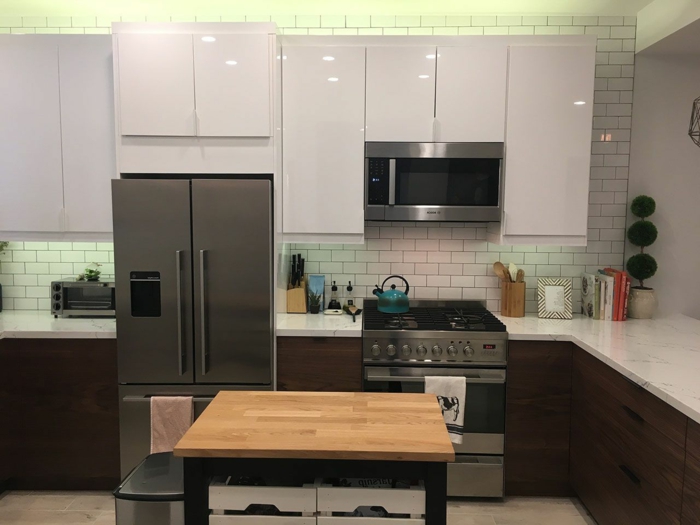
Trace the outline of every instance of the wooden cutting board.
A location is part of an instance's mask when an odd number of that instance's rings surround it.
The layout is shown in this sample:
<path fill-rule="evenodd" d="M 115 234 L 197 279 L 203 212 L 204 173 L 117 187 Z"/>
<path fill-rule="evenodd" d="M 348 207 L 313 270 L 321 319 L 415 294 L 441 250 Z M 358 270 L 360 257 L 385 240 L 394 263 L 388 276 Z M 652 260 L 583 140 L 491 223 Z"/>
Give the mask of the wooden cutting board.
<path fill-rule="evenodd" d="M 436 397 L 431 394 L 385 393 L 271 392 L 220 392 L 175 448 L 174 455 L 184 457 L 324 459 L 454 462 L 454 453 Z"/>

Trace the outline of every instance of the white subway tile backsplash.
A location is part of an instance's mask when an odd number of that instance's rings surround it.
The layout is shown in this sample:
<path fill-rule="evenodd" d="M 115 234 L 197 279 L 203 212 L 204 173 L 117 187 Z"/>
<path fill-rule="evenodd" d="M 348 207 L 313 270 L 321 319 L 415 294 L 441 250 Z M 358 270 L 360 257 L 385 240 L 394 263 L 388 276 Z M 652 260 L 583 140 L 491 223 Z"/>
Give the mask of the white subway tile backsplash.
<path fill-rule="evenodd" d="M 355 262 L 355 257 L 356 251 L 336 250 L 332 250 L 332 256 L 331 260 L 335 262 Z"/>
<path fill-rule="evenodd" d="M 367 263 L 361 262 L 344 262 L 343 265 L 343 272 L 346 274 L 361 274 L 366 273 L 367 269 Z"/>
<path fill-rule="evenodd" d="M 442 300 L 458 300 L 462 299 L 462 289 L 458 288 L 454 288 L 448 287 L 450 288 L 439 288 L 438 294 L 438 298 Z"/>
<path fill-rule="evenodd" d="M 396 239 L 392 240 L 392 251 L 411 251 L 415 250 L 416 241 L 412 239 L 407 240 L 402 238 L 403 239 Z"/>
<path fill-rule="evenodd" d="M 414 251 L 404 251 L 404 262 L 409 263 L 427 263 L 427 252 L 421 251 L 422 252 Z"/>
<path fill-rule="evenodd" d="M 427 259 L 429 263 L 449 263 L 452 261 L 451 252 L 428 252 L 428 259 Z"/>
<path fill-rule="evenodd" d="M 439 239 L 441 240 L 446 239 L 452 239 L 452 228 L 441 228 L 428 228 L 428 239 L 434 239 L 432 240 Z"/>
<path fill-rule="evenodd" d="M 437 275 L 439 270 L 439 264 L 435 263 L 416 263 L 415 266 L 415 274 L 432 275 Z"/>
<path fill-rule="evenodd" d="M 453 287 L 462 288 L 471 288 L 475 286 L 475 276 L 466 276 L 460 275 L 462 276 L 453 276 L 449 277 L 450 283 L 449 281 L 449 286 Z M 477 283 L 476 286 L 480 286 Z"/>
<path fill-rule="evenodd" d="M 440 263 L 439 266 L 439 275 L 462 275 L 462 269 L 463 269 L 461 264 L 449 263 Z"/>
<path fill-rule="evenodd" d="M 389 274 L 391 269 L 391 263 L 367 263 L 367 272 L 371 274 Z M 417 271 L 416 271 L 416 273 L 422 273 Z"/>
<path fill-rule="evenodd" d="M 403 252 L 386 251 L 382 251 L 380 254 L 380 262 L 384 263 L 388 263 L 403 262 Z"/>
<path fill-rule="evenodd" d="M 441 240 L 439 244 L 439 251 L 461 252 L 464 248 L 464 244 L 462 240 Z"/>
<path fill-rule="evenodd" d="M 376 251 L 367 251 L 361 250 L 363 251 L 357 251 L 356 256 L 356 262 L 379 262 L 379 256 L 380 252 Z"/>
<path fill-rule="evenodd" d="M 476 256 L 476 252 L 451 252 L 451 262 L 456 263 L 475 263 Z"/>
<path fill-rule="evenodd" d="M 391 270 L 392 274 L 404 275 L 405 274 L 413 274 L 415 271 L 415 263 L 391 263 Z"/>

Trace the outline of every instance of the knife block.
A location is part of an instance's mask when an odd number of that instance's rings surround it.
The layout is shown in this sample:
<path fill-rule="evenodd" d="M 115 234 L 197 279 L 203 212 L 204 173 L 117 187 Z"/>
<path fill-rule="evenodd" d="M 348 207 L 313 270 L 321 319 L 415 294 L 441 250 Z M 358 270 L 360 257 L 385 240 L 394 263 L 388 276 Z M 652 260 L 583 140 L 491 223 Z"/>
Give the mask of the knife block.
<path fill-rule="evenodd" d="M 299 286 L 295 288 L 289 288 L 287 291 L 287 313 L 300 313 L 304 314 L 307 313 L 307 301 L 306 280 L 303 278 Z"/>
<path fill-rule="evenodd" d="M 502 282 L 501 293 L 501 315 L 508 317 L 524 317 L 525 313 L 525 295 L 526 285 L 524 282 L 518 283 L 506 282 Z"/>

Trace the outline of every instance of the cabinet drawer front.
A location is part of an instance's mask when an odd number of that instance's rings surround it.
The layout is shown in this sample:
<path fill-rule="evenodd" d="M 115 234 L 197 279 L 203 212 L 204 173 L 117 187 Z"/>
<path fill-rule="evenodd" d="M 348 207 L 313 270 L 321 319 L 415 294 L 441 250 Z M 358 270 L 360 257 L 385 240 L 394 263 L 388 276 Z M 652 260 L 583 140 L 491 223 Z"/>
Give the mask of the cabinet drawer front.
<path fill-rule="evenodd" d="M 700 425 L 694 421 L 689 421 L 688 424 L 684 486 L 682 514 L 682 524 L 685 525 L 700 523 Z"/>
<path fill-rule="evenodd" d="M 600 410 L 609 414 L 611 418 L 625 422 L 625 426 L 635 434 L 641 432 L 647 436 L 658 435 L 659 442 L 666 438 L 681 448 L 685 448 L 687 418 L 682 414 L 655 396 L 626 378 L 609 366 L 583 350 L 576 348 L 574 355 L 574 368 L 581 371 L 585 378 L 584 384 L 586 388 L 594 389 L 603 396 L 597 406 Z"/>
<path fill-rule="evenodd" d="M 579 414 L 572 425 L 571 481 L 579 496 L 593 514 L 600 525 L 611 525 L 630 524 L 641 525 L 680 524 L 680 518 L 682 477 L 677 480 L 675 489 L 671 490 L 665 481 L 660 482 L 655 475 L 634 464 L 624 452 L 626 443 L 615 443 L 602 425 L 602 420 L 585 414 Z"/>

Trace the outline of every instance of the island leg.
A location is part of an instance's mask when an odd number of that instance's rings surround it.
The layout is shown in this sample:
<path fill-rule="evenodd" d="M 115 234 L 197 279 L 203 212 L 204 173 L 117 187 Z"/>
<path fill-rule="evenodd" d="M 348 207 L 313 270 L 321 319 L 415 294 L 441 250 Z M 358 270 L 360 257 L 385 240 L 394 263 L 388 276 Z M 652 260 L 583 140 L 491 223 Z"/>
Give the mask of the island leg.
<path fill-rule="evenodd" d="M 184 503 L 185 525 L 208 525 L 209 511 L 208 496 L 209 480 L 204 471 L 204 459 L 198 458 L 184 458 Z"/>
<path fill-rule="evenodd" d="M 425 525 L 446 525 L 447 507 L 447 463 L 427 463 L 426 468 L 425 488 L 426 490 L 426 516 Z"/>

